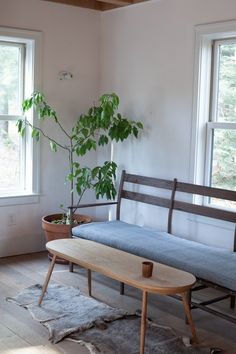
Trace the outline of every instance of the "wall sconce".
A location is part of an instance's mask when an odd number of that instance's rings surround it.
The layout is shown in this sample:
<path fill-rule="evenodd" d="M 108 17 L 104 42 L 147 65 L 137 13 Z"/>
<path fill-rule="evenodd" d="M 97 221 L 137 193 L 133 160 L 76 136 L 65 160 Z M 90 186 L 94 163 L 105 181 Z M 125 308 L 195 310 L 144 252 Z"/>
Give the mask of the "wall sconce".
<path fill-rule="evenodd" d="M 60 71 L 58 74 L 58 79 L 61 80 L 71 80 L 73 78 L 73 74 L 68 71 Z"/>

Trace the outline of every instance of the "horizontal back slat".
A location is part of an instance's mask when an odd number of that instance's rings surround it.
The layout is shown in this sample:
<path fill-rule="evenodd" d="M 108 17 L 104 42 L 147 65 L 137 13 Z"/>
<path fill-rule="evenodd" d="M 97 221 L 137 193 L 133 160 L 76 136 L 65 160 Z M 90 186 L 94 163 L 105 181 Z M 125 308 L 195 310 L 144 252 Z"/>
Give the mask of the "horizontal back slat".
<path fill-rule="evenodd" d="M 173 181 L 149 177 L 142 176 L 130 174 L 125 174 L 125 176 L 124 181 L 126 182 L 138 184 L 147 186 L 165 189 L 172 190 L 173 186 Z"/>
<path fill-rule="evenodd" d="M 128 174 L 123 170 L 123 179 L 122 188 L 120 196 L 122 198 L 144 203 L 150 204 L 162 207 L 169 208 L 170 218 L 172 220 L 172 210 L 177 210 L 198 215 L 232 222 L 236 223 L 236 212 L 215 208 L 211 206 L 200 205 L 178 200 L 178 196 L 173 191 L 206 197 L 215 198 L 232 201 L 236 201 L 236 192 L 227 190 L 181 182 L 174 183 L 174 181 L 131 174 Z M 143 193 L 135 192 L 124 190 L 124 182 L 132 183 L 134 184 L 164 189 L 172 191 L 174 201 L 171 205 L 171 196 L 165 198 Z"/>
<path fill-rule="evenodd" d="M 181 192 L 193 194 L 195 194 L 208 197 L 212 197 L 227 200 L 236 201 L 236 192 L 234 191 L 216 188 L 198 185 L 180 182 L 177 182 L 176 187 L 176 191 Z"/>
<path fill-rule="evenodd" d="M 194 214 L 213 218 L 232 222 L 236 222 L 236 213 L 234 212 L 228 211 L 206 206 L 193 204 L 185 202 L 175 200 L 173 204 L 173 209 L 176 210 Z"/>
<path fill-rule="evenodd" d="M 169 208 L 170 204 L 170 200 L 165 198 L 153 196 L 141 193 L 134 192 L 123 190 L 121 194 L 121 198 L 123 198 L 135 201 L 149 204 L 164 207 Z"/>

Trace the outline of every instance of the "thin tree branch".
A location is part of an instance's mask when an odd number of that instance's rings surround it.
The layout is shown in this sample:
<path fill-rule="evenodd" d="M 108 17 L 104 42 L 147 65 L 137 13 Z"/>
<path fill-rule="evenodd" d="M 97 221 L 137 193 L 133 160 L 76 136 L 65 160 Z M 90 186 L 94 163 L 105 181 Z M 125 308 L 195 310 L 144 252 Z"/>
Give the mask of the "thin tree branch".
<path fill-rule="evenodd" d="M 84 189 L 80 195 L 79 199 L 73 211 L 74 214 L 78 208 L 79 205 L 82 198 L 84 194 L 87 189 Z"/>
<path fill-rule="evenodd" d="M 64 128 L 59 121 L 57 116 L 55 110 L 48 105 L 46 101 L 43 100 L 42 102 L 45 107 L 48 107 L 53 110 L 54 113 L 53 116 L 55 118 L 55 122 L 59 125 L 60 128 L 69 139 L 71 139 L 70 135 L 67 132 Z M 37 109 L 37 104 L 36 107 Z"/>
<path fill-rule="evenodd" d="M 68 138 L 71 139 L 71 137 L 63 127 L 59 121 L 57 119 L 57 123 L 62 131 L 63 131 Z"/>
<path fill-rule="evenodd" d="M 26 118 L 25 123 L 33 129 L 34 129 L 40 132 L 44 137 L 50 141 L 54 142 L 55 144 L 63 149 L 68 150 L 66 151 L 70 151 L 70 148 L 66 146 L 64 146 L 59 143 L 55 140 L 51 138 L 46 134 L 44 132 L 41 128 L 33 126 Z"/>

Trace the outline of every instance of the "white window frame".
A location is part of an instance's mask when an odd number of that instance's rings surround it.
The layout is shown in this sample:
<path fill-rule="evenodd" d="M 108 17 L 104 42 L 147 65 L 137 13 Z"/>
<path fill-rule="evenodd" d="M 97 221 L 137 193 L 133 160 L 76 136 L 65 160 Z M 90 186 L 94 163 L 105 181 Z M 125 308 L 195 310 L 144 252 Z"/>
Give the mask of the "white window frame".
<path fill-rule="evenodd" d="M 42 36 L 41 32 L 12 28 L 0 27 L 0 40 L 8 42 L 23 44 L 25 45 L 25 75 L 24 79 L 25 83 L 24 88 L 24 98 L 28 97 L 34 90 L 40 90 L 41 86 L 41 48 Z M 25 162 L 27 170 L 31 172 L 25 176 L 27 188 L 17 194 L 0 196 L 0 206 L 35 203 L 39 201 L 39 144 L 32 139 L 28 131 L 26 132 L 26 136 L 24 140 L 25 148 Z M 27 115 L 27 119 L 34 123 L 35 118 L 32 112 Z M 10 120 L 12 116 L 7 116 L 7 119 Z M 16 120 L 16 116 L 13 116 L 12 119 Z"/>
<path fill-rule="evenodd" d="M 219 41 L 223 39 L 234 39 L 236 36 L 236 21 L 228 21 L 226 22 L 201 25 L 195 26 L 195 65 L 194 76 L 192 126 L 191 147 L 190 178 L 193 182 L 193 183 L 209 185 L 209 164 L 211 149 L 211 142 L 212 130 L 218 127 L 223 128 L 227 125 L 227 128 L 230 128 L 231 123 L 227 123 L 211 121 L 209 112 L 211 96 L 211 78 L 212 56 L 212 45 L 213 41 Z M 194 201 L 208 203 L 210 200 L 203 200 L 198 196 Z M 233 122 L 231 126 L 236 126 Z"/>

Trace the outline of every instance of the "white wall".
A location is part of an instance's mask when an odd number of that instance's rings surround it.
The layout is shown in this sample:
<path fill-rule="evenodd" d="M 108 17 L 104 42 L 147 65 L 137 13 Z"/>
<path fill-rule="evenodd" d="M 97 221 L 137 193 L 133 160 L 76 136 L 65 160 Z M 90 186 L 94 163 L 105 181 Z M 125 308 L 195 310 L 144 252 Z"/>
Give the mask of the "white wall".
<path fill-rule="evenodd" d="M 126 142 L 125 147 L 116 146 L 115 157 L 121 167 L 125 168 L 128 172 L 171 179 L 175 177 L 183 181 L 189 181 L 190 177 L 192 112 L 194 60 L 194 48 L 195 42 L 194 25 L 229 20 L 236 17 L 236 0 L 158 0 L 143 3 L 133 6 L 106 12 L 102 14 L 101 79 L 100 91 L 116 91 L 121 98 L 122 110 L 133 119 L 144 120 L 144 133 L 140 141 Z M 224 223 L 219 224 L 223 229 L 209 230 L 210 226 L 201 223 L 183 221 L 176 224 L 180 233 L 188 237 L 208 243 L 230 247 L 232 246 L 232 229 L 222 236 L 222 231 L 229 226 Z M 164 213 L 158 214 L 155 208 L 141 205 L 134 208 L 125 209 L 124 218 L 129 221 L 134 220 L 140 224 L 163 228 L 166 222 Z"/>
<path fill-rule="evenodd" d="M 69 127 L 82 112 L 98 97 L 98 93 L 114 91 L 119 94 L 121 101 L 121 110 L 131 118 L 143 120 L 145 129 L 141 139 L 126 142 L 125 145 L 115 147 L 115 158 L 121 169 L 125 167 L 128 172 L 164 178 L 173 178 L 188 181 L 190 174 L 190 153 L 192 114 L 194 55 L 194 25 L 199 24 L 234 19 L 236 12 L 236 0 L 159 0 L 101 13 L 91 10 L 36 0 L 0 0 L 0 25 L 43 31 L 43 89 L 49 101 L 63 117 L 63 122 Z M 41 250 L 44 245 L 40 219 L 42 215 L 57 210 L 60 203 L 65 201 L 67 197 L 63 184 L 64 180 L 65 163 L 59 154 L 55 155 L 50 152 L 46 143 L 41 143 L 41 195 L 39 203 L 26 206 L 0 207 L 0 256 Z M 217 231 L 210 225 L 193 221 L 176 222 L 179 232 L 191 238 L 205 242 L 230 247 L 232 242 L 232 230 L 224 230 L 229 226 L 221 222 Z M 131 208 L 125 208 L 124 219 L 137 222 L 142 225 L 164 228 L 166 215 L 164 211 L 157 212 L 157 208 L 143 205 L 138 205 Z M 57 79 L 58 70 L 71 70 L 75 76 L 75 80 L 60 82 Z M 8 216 L 14 212 L 17 225 L 8 227 Z M 98 161 L 104 160 L 104 153 L 98 155 Z M 100 217 L 104 216 L 105 210 L 96 214 Z M 90 163 L 97 156 L 92 156 L 86 162 Z"/>
<path fill-rule="evenodd" d="M 98 96 L 99 59 L 100 21 L 101 17 L 99 12 L 80 8 L 36 0 L 0 0 L 0 25 L 42 31 L 43 38 L 42 77 L 42 89 L 51 105 L 55 108 L 67 128 L 71 127 L 80 113 L 84 112 Z M 60 154 L 54 154 L 50 151 L 46 141 L 41 141 L 40 177 L 41 195 L 38 203 L 30 205 L 20 205 L 12 207 L 0 207 L 0 257 L 15 254 L 25 253 L 42 249 L 45 243 L 41 228 L 41 219 L 42 215 L 60 210 L 58 206 L 62 203 L 68 204 L 68 189 L 64 185 L 64 180 L 66 168 L 66 159 Z M 58 81 L 57 76 L 60 70 L 68 70 L 73 73 L 74 79 L 70 81 Z M 8 218 L 13 214 L 17 225 L 8 226 Z M 86 162 L 88 164 L 97 157 L 90 156 Z M 57 137 L 59 133 L 55 132 Z"/>

